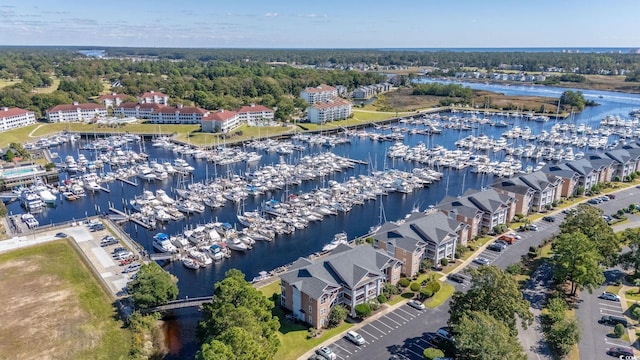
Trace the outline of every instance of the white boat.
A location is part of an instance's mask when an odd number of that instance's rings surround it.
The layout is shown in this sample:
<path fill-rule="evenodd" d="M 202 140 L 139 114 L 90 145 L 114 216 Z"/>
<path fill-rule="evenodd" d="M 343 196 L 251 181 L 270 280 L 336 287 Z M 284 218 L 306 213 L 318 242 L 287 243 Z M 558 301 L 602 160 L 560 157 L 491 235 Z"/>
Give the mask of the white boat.
<path fill-rule="evenodd" d="M 99 191 L 101 188 L 97 183 L 96 181 L 88 181 L 83 184 L 85 184 L 84 187 L 88 190 L 94 192 Z"/>
<path fill-rule="evenodd" d="M 46 189 L 39 191 L 39 195 L 42 201 L 46 204 L 55 204 L 57 199 L 58 198 L 54 195 L 53 195 L 51 191 L 47 189 Z"/>
<path fill-rule="evenodd" d="M 27 213 L 28 214 L 24 214 L 21 216 L 21 220 L 26 224 L 29 229 L 33 229 L 39 226 L 39 223 L 37 219 L 31 214 Z"/>
<path fill-rule="evenodd" d="M 258 276 L 257 276 L 252 279 L 252 283 L 255 283 L 268 279 L 272 277 L 272 275 L 265 271 L 260 271 Z"/>
<path fill-rule="evenodd" d="M 176 171 L 184 173 L 192 172 L 196 169 L 193 166 L 189 165 L 187 161 L 181 158 L 176 158 L 173 163 L 173 167 Z"/>
<path fill-rule="evenodd" d="M 164 252 L 173 253 L 177 252 L 177 247 L 172 244 L 168 235 L 163 233 L 158 233 L 153 237 L 153 241 L 152 244 L 154 248 L 161 252 Z"/>
<path fill-rule="evenodd" d="M 198 262 L 194 259 L 189 257 L 184 257 L 182 260 L 183 265 L 188 268 L 196 270 L 200 268 L 200 266 Z"/>
<path fill-rule="evenodd" d="M 164 208 L 160 206 L 156 206 L 154 210 L 154 216 L 158 221 L 163 222 L 167 222 L 174 219 L 172 216 L 166 212 Z"/>
<path fill-rule="evenodd" d="M 165 191 L 161 189 L 157 189 L 159 190 L 156 190 L 156 198 L 162 202 L 162 203 L 170 205 L 175 203 L 175 200 L 168 195 L 167 195 Z"/>
<path fill-rule="evenodd" d="M 215 244 L 206 249 L 206 251 L 211 258 L 215 261 L 219 261 L 223 259 L 225 257 L 225 253 L 221 246 Z"/>
<path fill-rule="evenodd" d="M 140 166 L 136 175 L 137 177 L 147 181 L 153 181 L 157 179 L 157 177 L 153 170 L 150 167 L 146 166 Z"/>
<path fill-rule="evenodd" d="M 190 250 L 189 252 L 189 256 L 197 261 L 199 266 L 201 267 L 205 267 L 211 265 L 213 261 L 212 260 L 208 255 L 200 251 L 196 250 Z"/>
<path fill-rule="evenodd" d="M 341 244 L 348 244 L 348 238 L 346 232 L 342 232 L 335 235 L 333 240 L 327 244 L 322 248 L 322 251 L 331 251 L 333 250 Z"/>
<path fill-rule="evenodd" d="M 32 213 L 42 211 L 44 207 L 44 204 L 39 195 L 29 190 L 24 190 L 21 195 L 20 198 L 23 207 L 28 211 Z"/>
<path fill-rule="evenodd" d="M 247 251 L 248 250 L 248 246 L 238 238 L 234 237 L 232 238 L 227 239 L 227 246 L 232 250 L 243 252 Z"/>

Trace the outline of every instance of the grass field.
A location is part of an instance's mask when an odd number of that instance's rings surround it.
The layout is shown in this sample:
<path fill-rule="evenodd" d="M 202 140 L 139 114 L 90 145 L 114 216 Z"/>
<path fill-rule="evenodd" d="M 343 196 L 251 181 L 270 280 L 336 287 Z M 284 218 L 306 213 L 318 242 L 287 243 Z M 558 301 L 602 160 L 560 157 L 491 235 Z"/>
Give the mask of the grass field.
<path fill-rule="evenodd" d="M 0 270 L 3 275 L 0 279 L 0 291 L 3 295 L 4 304 L 0 312 L 4 325 L 0 328 L 0 357 L 10 359 L 108 359 L 127 358 L 131 342 L 128 330 L 123 330 L 121 322 L 114 320 L 114 309 L 111 302 L 77 254 L 65 240 L 17 250 L 0 256 Z"/>
<path fill-rule="evenodd" d="M 17 84 L 21 82 L 23 80 L 19 79 L 14 79 L 10 80 L 2 79 L 0 81 L 0 89 L 5 87 Z"/>

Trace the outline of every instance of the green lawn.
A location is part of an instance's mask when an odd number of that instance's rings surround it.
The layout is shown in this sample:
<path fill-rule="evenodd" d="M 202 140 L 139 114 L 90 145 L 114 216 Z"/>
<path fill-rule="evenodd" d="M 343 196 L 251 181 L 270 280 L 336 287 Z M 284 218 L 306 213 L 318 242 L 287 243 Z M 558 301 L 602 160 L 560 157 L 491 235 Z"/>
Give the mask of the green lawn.
<path fill-rule="evenodd" d="M 627 300 L 638 301 L 640 301 L 640 293 L 636 292 L 638 291 L 638 288 L 636 286 L 635 288 L 628 290 L 627 291 L 625 294 Z M 607 291 L 609 291 L 609 287 L 608 286 Z"/>
<path fill-rule="evenodd" d="M 353 109 L 353 119 L 363 122 L 369 122 L 376 121 L 385 120 L 399 116 L 403 116 L 407 115 L 414 114 L 413 112 L 397 112 L 399 113 L 394 112 L 360 111 L 356 109 Z"/>
<path fill-rule="evenodd" d="M 263 295 L 267 297 L 272 297 L 274 293 L 275 294 L 280 294 L 281 290 L 280 281 L 274 281 L 274 282 L 268 285 L 262 287 L 258 289 Z"/>
<path fill-rule="evenodd" d="M 0 81 L 0 89 L 5 87 L 17 84 L 23 81 L 20 79 L 14 79 L 10 80 L 2 79 Z"/>
<path fill-rule="evenodd" d="M 455 287 L 452 285 L 445 282 L 440 282 L 441 288 L 432 298 L 425 302 L 425 306 L 428 308 L 435 308 L 443 304 L 455 291 Z"/>

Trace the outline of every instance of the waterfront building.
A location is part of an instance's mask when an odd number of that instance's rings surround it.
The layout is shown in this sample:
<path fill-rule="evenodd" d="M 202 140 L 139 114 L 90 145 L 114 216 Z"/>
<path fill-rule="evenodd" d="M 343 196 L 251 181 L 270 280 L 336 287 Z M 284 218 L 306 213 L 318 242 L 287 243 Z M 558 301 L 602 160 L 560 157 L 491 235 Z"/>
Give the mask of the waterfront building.
<path fill-rule="evenodd" d="M 262 105 L 252 104 L 248 106 L 243 106 L 235 110 L 238 114 L 239 120 L 245 123 L 254 124 L 260 121 L 270 121 L 274 120 L 274 111 Z"/>
<path fill-rule="evenodd" d="M 467 246 L 468 242 L 474 240 L 475 237 L 479 235 L 483 216 L 483 212 L 468 201 L 468 199 L 460 197 L 448 197 L 438 204 L 438 209 L 450 218 L 458 221 L 467 225 L 465 233 L 459 233 L 459 246 Z"/>
<path fill-rule="evenodd" d="M 146 104 L 151 103 L 163 105 L 168 105 L 168 101 L 169 99 L 168 95 L 165 94 L 160 92 L 150 91 L 142 94 L 137 97 L 138 101 L 138 103 L 142 104 Z"/>
<path fill-rule="evenodd" d="M 395 285 L 399 279 L 401 270 L 401 263 L 392 257 L 367 245 L 352 247 L 348 245 L 341 244 L 327 256 L 316 259 L 300 258 L 291 265 L 288 271 L 280 276 L 281 282 L 281 292 L 280 301 L 282 306 L 291 311 L 295 318 L 309 324 L 315 328 L 325 327 L 328 323 L 328 318 L 332 307 L 339 304 L 344 305 L 350 312 L 350 316 L 355 316 L 355 306 L 372 300 L 382 293 L 383 285 L 386 281 Z"/>
<path fill-rule="evenodd" d="M 209 113 L 203 118 L 201 122 L 201 126 L 202 132 L 227 132 L 239 126 L 240 124 L 240 118 L 238 113 L 233 111 L 223 110 L 218 111 Z"/>
<path fill-rule="evenodd" d="M 575 169 L 571 167 L 566 163 L 560 163 L 556 164 L 548 164 L 543 167 L 540 171 L 554 175 L 562 179 L 561 187 L 558 189 L 561 197 L 571 197 L 577 195 L 578 187 L 581 181 L 581 175 Z"/>
<path fill-rule="evenodd" d="M 529 174 L 517 176 L 494 183 L 492 187 L 499 192 L 515 198 L 516 202 L 516 213 L 527 215 L 531 212 L 540 212 L 551 206 L 554 201 L 559 200 L 561 195 L 559 190 L 563 179 L 552 174 L 537 171 Z"/>
<path fill-rule="evenodd" d="M 164 106 L 159 104 L 153 103 L 145 103 L 141 104 L 133 102 L 126 102 L 114 107 L 113 111 L 115 116 L 124 117 L 134 117 L 138 119 L 150 119 L 153 113 Z"/>
<path fill-rule="evenodd" d="M 381 83 L 379 84 L 375 84 L 363 86 L 356 89 L 351 94 L 352 98 L 357 99 L 368 99 L 380 93 L 390 91 L 393 85 L 389 83 Z"/>
<path fill-rule="evenodd" d="M 418 273 L 420 268 L 420 262 L 424 257 L 426 250 L 427 243 L 413 234 L 407 232 L 405 228 L 399 227 L 393 223 L 387 222 L 381 226 L 374 236 L 374 247 L 384 251 L 389 255 L 400 261 L 402 264 L 401 273 L 408 277 L 412 277 Z"/>
<path fill-rule="evenodd" d="M 616 172 L 615 176 L 619 176 L 623 180 L 637 171 L 640 160 L 640 147 L 637 145 L 625 145 L 619 148 L 605 152 L 604 154 L 616 162 Z"/>
<path fill-rule="evenodd" d="M 46 119 L 50 122 L 76 122 L 97 120 L 105 118 L 107 115 L 107 111 L 105 107 L 101 105 L 93 103 L 86 103 L 80 104 L 76 102 L 72 104 L 57 105 L 50 109 L 46 110 Z"/>
<path fill-rule="evenodd" d="M 2 107 L 0 110 L 0 131 L 4 131 L 16 128 L 27 126 L 35 123 L 35 112 L 19 108 L 14 108 Z"/>
<path fill-rule="evenodd" d="M 349 101 L 339 98 L 334 98 L 327 101 L 315 103 L 308 108 L 307 109 L 307 117 L 309 122 L 319 124 L 323 124 L 330 121 L 345 119 L 350 117 L 352 113 L 352 106 Z"/>
<path fill-rule="evenodd" d="M 180 105 L 179 107 L 163 106 L 153 110 L 148 116 L 149 122 L 160 124 L 200 124 L 204 118 L 210 114 L 208 110 L 196 107 L 184 107 Z"/>
<path fill-rule="evenodd" d="M 338 97 L 338 90 L 334 87 L 324 84 L 314 87 L 310 87 L 306 88 L 301 92 L 300 97 L 306 101 L 310 104 L 325 102 Z"/>
<path fill-rule="evenodd" d="M 120 106 L 126 98 L 127 96 L 124 94 L 122 94 L 113 93 L 108 95 L 103 95 L 98 98 L 103 104 L 105 108 L 114 107 Z"/>

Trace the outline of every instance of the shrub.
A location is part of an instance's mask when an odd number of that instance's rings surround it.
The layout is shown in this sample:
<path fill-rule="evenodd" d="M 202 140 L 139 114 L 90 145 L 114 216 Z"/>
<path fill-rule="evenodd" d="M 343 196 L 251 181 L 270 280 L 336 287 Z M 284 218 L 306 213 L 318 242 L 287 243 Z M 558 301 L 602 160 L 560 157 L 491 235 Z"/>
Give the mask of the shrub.
<path fill-rule="evenodd" d="M 431 288 L 426 288 L 426 287 L 422 289 L 421 288 L 419 294 L 420 298 L 424 299 L 432 297 L 434 293 Z"/>
<path fill-rule="evenodd" d="M 413 282 L 412 284 L 411 282 L 410 289 L 411 291 L 416 292 L 420 290 L 421 286 L 419 283 L 415 282 Z"/>
<path fill-rule="evenodd" d="M 440 264 L 443 266 L 447 266 L 448 262 L 448 259 L 447 258 L 443 258 L 440 260 Z"/>
<path fill-rule="evenodd" d="M 507 266 L 506 271 L 508 273 L 512 275 L 519 275 L 522 270 L 522 264 L 520 263 L 514 263 Z"/>
<path fill-rule="evenodd" d="M 311 326 L 308 330 L 307 338 L 315 338 L 318 334 L 318 332 L 316 328 L 312 327 Z"/>
<path fill-rule="evenodd" d="M 341 324 L 346 318 L 348 314 L 348 310 L 344 307 L 340 305 L 335 305 L 331 310 L 329 316 L 329 322 L 327 327 L 332 328 L 337 326 Z"/>
<path fill-rule="evenodd" d="M 395 295 L 399 293 L 400 292 L 398 288 L 394 285 L 390 283 L 385 283 L 383 286 L 383 294 L 388 298 L 393 295 Z"/>
<path fill-rule="evenodd" d="M 367 303 L 362 303 L 364 304 L 359 304 L 355 306 L 355 311 L 356 315 L 360 318 L 364 318 L 368 317 L 371 313 L 371 308 L 369 304 Z"/>
<path fill-rule="evenodd" d="M 410 280 L 406 278 L 402 278 L 398 281 L 398 285 L 404 288 L 405 288 L 410 285 Z"/>
<path fill-rule="evenodd" d="M 379 294 L 377 298 L 378 302 L 382 304 L 387 302 L 387 297 L 383 294 Z"/>
<path fill-rule="evenodd" d="M 426 348 L 423 352 L 424 359 L 427 360 L 433 360 L 437 358 L 441 358 L 445 355 L 443 351 L 439 349 L 435 348 Z"/>
<path fill-rule="evenodd" d="M 631 316 L 632 318 L 637 320 L 640 319 L 640 306 L 636 306 L 632 309 L 631 314 Z"/>
<path fill-rule="evenodd" d="M 371 311 L 377 311 L 380 307 L 380 303 L 377 299 L 373 299 L 368 302 L 368 304 L 370 307 Z"/>
<path fill-rule="evenodd" d="M 619 338 L 623 336 L 624 335 L 625 329 L 623 325 L 621 324 L 617 324 L 614 328 L 614 334 Z"/>

